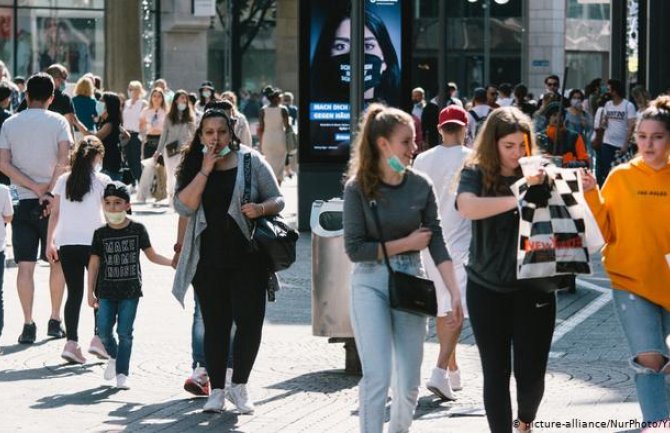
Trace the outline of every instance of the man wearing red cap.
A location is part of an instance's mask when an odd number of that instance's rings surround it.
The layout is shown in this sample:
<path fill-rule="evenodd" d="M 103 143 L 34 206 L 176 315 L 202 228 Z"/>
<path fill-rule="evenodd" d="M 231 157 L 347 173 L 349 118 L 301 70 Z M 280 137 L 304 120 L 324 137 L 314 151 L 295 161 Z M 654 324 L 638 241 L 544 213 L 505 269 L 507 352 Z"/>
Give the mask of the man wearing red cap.
<path fill-rule="evenodd" d="M 452 259 L 457 279 L 462 295 L 465 300 L 466 275 L 465 266 L 467 262 L 471 235 L 471 222 L 464 219 L 455 209 L 455 196 L 451 188 L 454 177 L 458 175 L 465 159 L 472 152 L 464 146 L 467 133 L 468 115 L 464 109 L 455 104 L 446 107 L 440 112 L 437 130 L 442 138 L 442 144 L 419 155 L 414 162 L 414 168 L 428 175 L 433 182 L 439 206 L 442 230 Z M 462 389 L 461 375 L 456 360 L 455 351 L 461 328 L 455 329 L 447 327 L 447 317 L 451 312 L 451 300 L 449 292 L 442 282 L 440 275 L 427 251 L 422 251 L 422 259 L 429 278 L 435 283 L 438 304 L 437 333 L 440 344 L 440 352 L 436 367 L 425 386 L 443 400 L 456 400 L 454 392 Z"/>

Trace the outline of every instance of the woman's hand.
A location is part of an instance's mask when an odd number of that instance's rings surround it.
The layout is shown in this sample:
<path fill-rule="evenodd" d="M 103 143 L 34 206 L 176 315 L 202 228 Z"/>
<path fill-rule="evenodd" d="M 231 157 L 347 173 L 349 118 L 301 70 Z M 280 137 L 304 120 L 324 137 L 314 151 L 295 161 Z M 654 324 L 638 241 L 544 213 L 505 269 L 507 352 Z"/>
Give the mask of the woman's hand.
<path fill-rule="evenodd" d="M 216 163 L 223 158 L 214 152 L 215 146 L 207 146 L 207 152 L 203 155 L 203 159 L 201 169 L 201 170 L 207 177 L 212 171 Z"/>
<path fill-rule="evenodd" d="M 582 171 L 581 169 L 581 180 L 582 178 L 583 191 L 586 192 L 592 190 L 597 187 L 597 182 L 595 178 L 592 173 L 588 170 L 587 169 L 583 169 Z"/>
<path fill-rule="evenodd" d="M 178 268 L 177 267 L 180 255 L 180 252 L 175 252 L 172 259 L 171 263 L 171 267 L 174 269 Z"/>
<path fill-rule="evenodd" d="M 46 254 L 47 258 L 50 263 L 54 263 L 59 261 L 59 258 L 57 249 L 53 243 L 52 243 L 48 246 Z"/>
<path fill-rule="evenodd" d="M 248 203 L 241 206 L 241 210 L 245 217 L 249 219 L 255 219 L 265 215 L 265 210 L 263 204 L 252 203 Z"/>
<path fill-rule="evenodd" d="M 535 174 L 525 176 L 526 181 L 529 186 L 540 185 L 544 182 L 545 178 L 545 173 L 544 168 L 540 167 Z"/>
<path fill-rule="evenodd" d="M 407 251 L 420 251 L 426 248 L 430 242 L 432 236 L 432 232 L 429 228 L 423 227 L 414 231 L 406 237 Z"/>

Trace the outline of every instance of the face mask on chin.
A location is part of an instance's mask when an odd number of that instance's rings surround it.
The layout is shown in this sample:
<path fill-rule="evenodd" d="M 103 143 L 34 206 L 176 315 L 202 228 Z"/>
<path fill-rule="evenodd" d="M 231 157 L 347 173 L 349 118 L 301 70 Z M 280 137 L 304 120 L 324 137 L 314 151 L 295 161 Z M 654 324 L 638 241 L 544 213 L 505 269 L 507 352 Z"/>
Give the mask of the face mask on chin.
<path fill-rule="evenodd" d="M 406 171 L 406 167 L 397 156 L 394 155 L 386 159 L 388 165 L 395 173 L 402 174 Z"/>

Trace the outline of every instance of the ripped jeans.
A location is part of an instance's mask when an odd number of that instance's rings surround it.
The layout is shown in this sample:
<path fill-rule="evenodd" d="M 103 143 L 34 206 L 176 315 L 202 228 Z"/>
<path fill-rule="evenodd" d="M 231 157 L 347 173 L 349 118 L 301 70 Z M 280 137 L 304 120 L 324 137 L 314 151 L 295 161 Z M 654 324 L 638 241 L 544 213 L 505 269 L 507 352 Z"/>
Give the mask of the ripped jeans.
<path fill-rule="evenodd" d="M 663 374 L 663 369 L 668 368 L 670 361 L 665 340 L 670 333 L 670 312 L 662 307 L 643 298 L 624 290 L 614 289 L 613 294 L 615 309 L 629 345 L 631 352 L 630 364 L 635 372 L 635 383 L 644 421 L 651 422 L 670 418 L 670 401 L 666 387 L 666 376 L 670 382 L 670 375 Z M 660 373 L 636 363 L 636 357 L 641 354 L 659 353 L 666 359 Z"/>
<path fill-rule="evenodd" d="M 381 433 L 383 429 L 386 403 L 389 387 L 393 389 L 393 399 L 391 404 L 389 433 L 407 433 L 411 424 L 419 392 L 421 366 L 423 355 L 423 348 L 427 327 L 427 317 L 391 309 L 389 304 L 388 271 L 384 262 L 359 262 L 354 264 L 351 281 L 351 302 L 350 306 L 353 331 L 362 366 L 363 376 L 359 384 L 359 411 L 360 432 L 365 433 Z M 394 270 L 425 277 L 421 262 L 420 255 L 416 253 L 389 257 Z"/>

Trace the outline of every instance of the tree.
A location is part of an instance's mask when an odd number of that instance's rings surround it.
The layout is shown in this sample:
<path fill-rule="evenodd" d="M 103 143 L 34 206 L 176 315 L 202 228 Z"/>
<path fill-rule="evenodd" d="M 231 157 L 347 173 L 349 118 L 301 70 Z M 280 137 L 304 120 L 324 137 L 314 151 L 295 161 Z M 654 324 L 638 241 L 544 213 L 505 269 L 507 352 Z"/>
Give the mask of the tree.
<path fill-rule="evenodd" d="M 231 88 L 237 90 L 241 87 L 242 64 L 243 55 L 251 45 L 254 39 L 262 28 L 275 25 L 275 17 L 277 0 L 217 0 L 216 11 L 220 22 L 225 32 L 229 35 L 231 59 Z"/>

